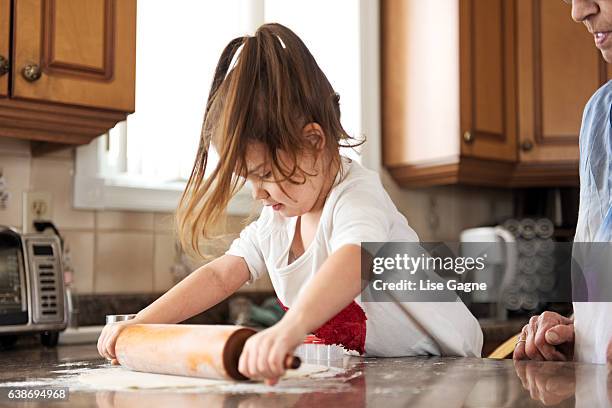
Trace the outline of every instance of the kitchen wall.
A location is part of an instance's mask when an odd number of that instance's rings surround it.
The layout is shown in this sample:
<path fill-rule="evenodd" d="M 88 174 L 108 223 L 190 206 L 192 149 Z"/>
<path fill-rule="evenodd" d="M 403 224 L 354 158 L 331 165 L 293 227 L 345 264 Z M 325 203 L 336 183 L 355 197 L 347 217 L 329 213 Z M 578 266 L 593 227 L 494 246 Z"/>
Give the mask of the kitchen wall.
<path fill-rule="evenodd" d="M 467 228 L 496 224 L 513 215 L 513 190 L 508 189 L 453 185 L 414 189 L 399 188 L 386 172 L 382 172 L 381 179 L 388 193 L 398 208 L 406 217 L 409 223 L 418 234 L 422 241 L 457 241 L 461 231 Z"/>
<path fill-rule="evenodd" d="M 75 273 L 75 283 L 78 293 L 138 293 L 163 292 L 175 284 L 170 270 L 176 259 L 175 239 L 172 227 L 172 213 L 76 210 L 72 208 L 72 178 L 74 166 L 74 150 L 68 149 L 39 157 L 30 156 L 29 142 L 0 138 L 0 169 L 3 173 L 11 196 L 6 209 L 0 209 L 0 225 L 22 226 L 22 193 L 27 190 L 51 192 L 53 200 L 53 220 L 66 239 Z M 512 194 L 510 190 L 487 189 L 454 186 L 413 190 L 398 189 L 391 179 L 383 174 L 383 182 L 397 206 L 405 215 L 422 240 L 456 240 L 463 228 L 492 223 L 512 213 Z M 242 228 L 244 220 L 240 217 L 228 217 L 228 236 L 221 241 L 206 243 L 205 250 L 213 256 L 221 254 Z M 242 289 L 246 291 L 258 291 L 271 290 L 270 280 L 266 278 Z"/>

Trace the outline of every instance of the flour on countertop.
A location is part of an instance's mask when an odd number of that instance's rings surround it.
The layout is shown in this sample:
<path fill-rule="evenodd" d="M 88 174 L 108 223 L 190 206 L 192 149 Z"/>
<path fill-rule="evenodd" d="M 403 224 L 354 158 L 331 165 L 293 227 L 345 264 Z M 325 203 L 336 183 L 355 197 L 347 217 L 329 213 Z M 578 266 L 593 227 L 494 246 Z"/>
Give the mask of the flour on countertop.
<path fill-rule="evenodd" d="M 68 362 L 62 363 L 57 365 L 57 367 L 64 367 L 83 366 L 90 365 L 91 363 L 92 362 L 84 361 L 73 361 L 75 362 L 70 361 L 72 362 Z"/>
<path fill-rule="evenodd" d="M 0 387 L 45 387 L 55 385 L 54 381 L 56 380 L 53 378 L 38 378 L 34 380 L 15 381 L 11 382 L 6 382 L 0 383 Z"/>
<path fill-rule="evenodd" d="M 50 371 L 60 375 L 54 378 L 29 378 L 23 381 L 16 381 L 0 383 L 0 387 L 68 387 L 72 391 L 107 391 L 162 390 L 170 392 L 195 392 L 210 391 L 226 393 L 308 393 L 320 388 L 338 390 L 347 386 L 344 379 L 338 378 L 338 381 L 333 381 L 333 377 L 338 377 L 347 371 L 343 369 L 311 364 L 303 364 L 298 370 L 288 370 L 286 375 L 273 387 L 260 382 L 240 382 L 221 380 L 213 380 L 200 378 L 139 372 L 130 370 L 120 366 L 114 366 L 107 363 L 99 366 Z M 81 366 L 90 365 L 91 361 L 57 366 L 62 367 Z"/>
<path fill-rule="evenodd" d="M 91 371 L 91 368 L 84 367 L 86 368 L 67 369 L 63 370 L 57 370 L 51 371 L 51 373 L 67 375 L 68 374 L 75 374 L 87 372 Z"/>
<path fill-rule="evenodd" d="M 251 389 L 255 386 L 259 391 L 262 387 L 276 389 L 279 385 L 271 387 L 264 384 L 251 382 L 243 383 L 234 381 L 209 379 L 181 376 L 140 372 L 129 370 L 118 366 L 93 369 L 78 375 L 79 382 L 97 389 L 111 389 L 115 390 L 136 389 L 156 389 L 205 387 L 219 389 L 231 387 L 233 391 L 245 388 Z M 330 372 L 330 367 L 308 364 L 302 364 L 298 370 L 289 370 L 279 383 L 281 385 L 289 380 L 308 379 L 315 375 Z"/>

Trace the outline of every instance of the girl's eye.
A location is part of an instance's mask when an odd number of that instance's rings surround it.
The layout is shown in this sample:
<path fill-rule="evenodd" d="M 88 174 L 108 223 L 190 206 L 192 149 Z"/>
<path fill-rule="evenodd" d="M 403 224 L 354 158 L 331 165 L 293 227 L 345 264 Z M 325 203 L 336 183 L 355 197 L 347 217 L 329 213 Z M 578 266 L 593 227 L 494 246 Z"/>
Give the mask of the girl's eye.
<path fill-rule="evenodd" d="M 264 179 L 270 179 L 268 178 L 272 177 L 272 172 L 270 171 L 268 172 L 261 177 Z"/>

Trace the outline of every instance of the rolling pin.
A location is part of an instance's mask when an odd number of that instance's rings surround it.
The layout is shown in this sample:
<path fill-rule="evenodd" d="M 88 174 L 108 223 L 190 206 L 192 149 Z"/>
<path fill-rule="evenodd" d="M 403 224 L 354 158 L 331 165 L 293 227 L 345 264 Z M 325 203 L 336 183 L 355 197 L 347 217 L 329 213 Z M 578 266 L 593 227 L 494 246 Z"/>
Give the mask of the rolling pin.
<path fill-rule="evenodd" d="M 249 380 L 238 371 L 238 362 L 246 340 L 257 332 L 252 329 L 239 326 L 221 325 L 143 324 L 135 324 L 123 328 L 116 341 L 115 350 L 116 358 L 122 366 L 135 371 L 164 374 L 169 374 L 212 379 L 239 380 Z M 299 367 L 302 361 L 297 357 L 288 355 L 284 367 L 294 369 Z"/>

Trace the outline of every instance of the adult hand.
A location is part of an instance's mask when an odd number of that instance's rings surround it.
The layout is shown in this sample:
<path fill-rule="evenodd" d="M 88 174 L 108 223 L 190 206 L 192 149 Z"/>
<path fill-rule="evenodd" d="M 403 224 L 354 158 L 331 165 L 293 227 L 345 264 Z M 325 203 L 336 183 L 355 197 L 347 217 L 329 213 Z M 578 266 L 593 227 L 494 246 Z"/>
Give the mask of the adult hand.
<path fill-rule="evenodd" d="M 515 361 L 514 363 L 516 372 L 521 381 L 524 388 L 529 392 L 532 399 L 540 402 L 546 406 L 552 406 L 560 403 L 575 394 L 576 390 L 576 380 L 574 367 L 568 363 L 560 365 L 558 364 L 540 363 L 525 361 Z"/>
<path fill-rule="evenodd" d="M 302 343 L 307 333 L 299 326 L 286 321 L 282 320 L 273 326 L 258 333 L 250 337 L 246 342 L 239 360 L 238 369 L 240 373 L 249 378 L 254 379 L 265 379 L 266 384 L 273 385 L 277 383 L 279 378 L 285 373 L 285 363 L 287 356 L 293 353 L 296 347 Z"/>
<path fill-rule="evenodd" d="M 97 344 L 98 351 L 101 356 L 111 360 L 111 364 L 115 365 L 119 364 L 116 358 L 115 351 L 115 347 L 116 341 L 119 335 L 124 328 L 130 325 L 141 323 L 138 319 L 132 319 L 108 324 L 104 327 L 99 337 Z"/>
<path fill-rule="evenodd" d="M 565 317 L 557 313 L 547 311 L 538 316 L 533 316 L 530 320 L 528 324 L 523 327 L 521 334 L 513 355 L 514 360 L 527 360 L 525 359 L 538 360 L 566 361 L 573 359 L 574 329 L 573 320 Z"/>

